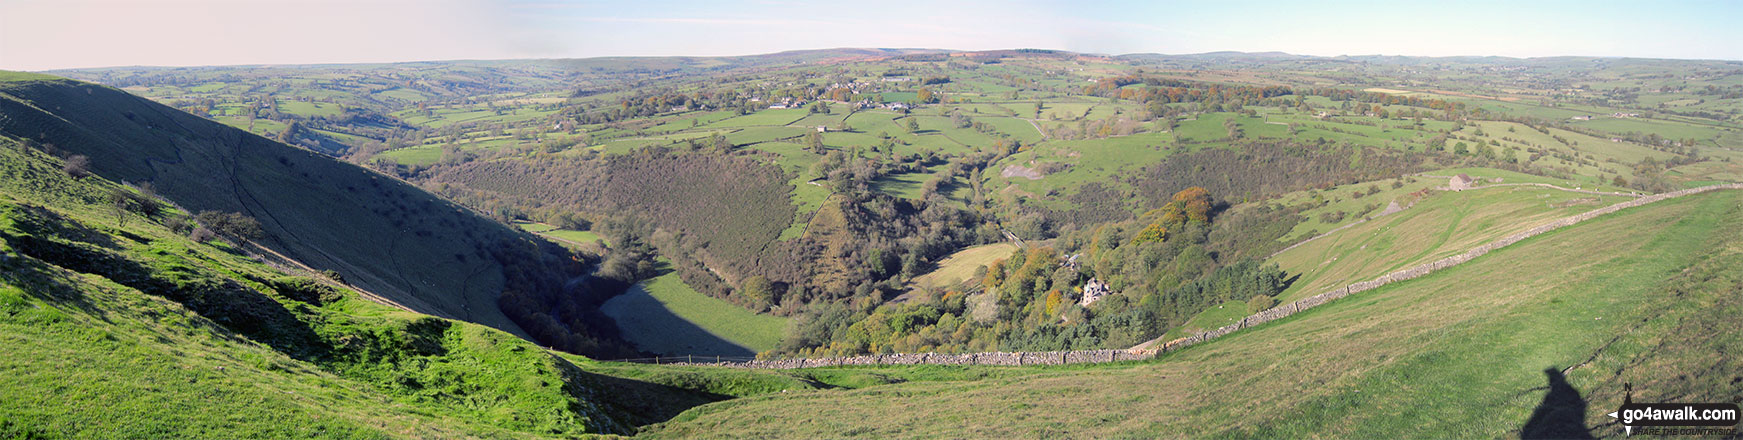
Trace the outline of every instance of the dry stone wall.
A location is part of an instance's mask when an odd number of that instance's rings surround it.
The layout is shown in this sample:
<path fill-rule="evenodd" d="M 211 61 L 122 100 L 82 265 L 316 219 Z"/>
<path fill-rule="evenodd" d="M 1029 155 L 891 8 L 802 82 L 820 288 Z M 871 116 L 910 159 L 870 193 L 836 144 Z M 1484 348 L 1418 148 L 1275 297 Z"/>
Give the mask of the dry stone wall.
<path fill-rule="evenodd" d="M 783 369 L 867 365 L 980 365 L 1011 366 L 1117 362 L 1149 359 L 1159 354 L 1181 349 L 1243 329 L 1286 317 L 1340 298 L 1395 282 L 1412 279 L 1466 262 L 1495 250 L 1541 234 L 1625 209 L 1683 196 L 1721 189 L 1743 189 L 1743 184 L 1722 184 L 1642 197 L 1568 217 L 1493 241 L 1463 253 L 1387 274 L 1372 280 L 1355 283 L 1250 315 L 1233 324 L 1209 331 L 1169 341 L 1153 340 L 1129 349 L 1037 352 L 1000 352 L 955 354 L 923 353 L 868 355 L 847 357 L 758 360 L 738 362 L 677 362 L 672 365 L 721 366 L 760 369 Z"/>
<path fill-rule="evenodd" d="M 761 369 L 781 369 L 873 365 L 981 365 L 1002 366 L 1057 365 L 1084 363 L 1100 363 L 1139 360 L 1152 358 L 1158 353 L 1153 350 L 1110 350 L 1095 350 L 1036 352 L 1001 352 L 953 354 L 923 353 L 868 355 L 846 357 L 757 360 L 738 362 L 702 362 L 694 363 L 678 362 L 671 365 L 720 366 Z"/>

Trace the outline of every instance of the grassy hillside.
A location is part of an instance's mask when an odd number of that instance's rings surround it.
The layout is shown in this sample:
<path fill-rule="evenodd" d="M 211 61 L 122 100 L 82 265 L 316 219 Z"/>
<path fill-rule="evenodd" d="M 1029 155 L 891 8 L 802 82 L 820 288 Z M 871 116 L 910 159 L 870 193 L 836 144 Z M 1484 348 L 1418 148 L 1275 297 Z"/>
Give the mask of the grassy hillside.
<path fill-rule="evenodd" d="M 13 74 L 0 87 L 0 134 L 32 141 L 65 155 L 87 155 L 92 171 L 111 180 L 151 184 L 156 191 L 189 211 L 241 212 L 259 220 L 267 236 L 258 242 L 317 269 L 337 271 L 347 282 L 420 312 L 481 323 L 518 334 L 522 331 L 498 309 L 496 301 L 506 282 L 502 266 L 491 255 L 499 244 L 516 239 L 516 232 L 393 178 L 177 111 L 115 89 L 71 81 Z"/>
<path fill-rule="evenodd" d="M 696 408 L 652 430 L 653 436 L 831 437 L 1005 437 L 1074 435 L 1104 437 L 1512 437 L 1524 431 L 1565 436 L 1592 428 L 1593 435 L 1620 436 L 1603 413 L 1621 402 L 1621 383 L 1635 382 L 1635 401 L 1731 401 L 1743 395 L 1743 386 L 1716 372 L 1743 369 L 1734 358 L 1710 356 L 1742 344 L 1733 314 L 1743 309 L 1743 279 L 1734 270 L 1743 260 L 1743 193 L 1728 191 L 1687 197 L 1622 212 L 1530 239 L 1455 268 L 1367 292 L 1145 363 L 1113 366 L 1046 369 L 990 379 L 905 383 L 854 390 L 806 392 L 761 396 Z M 1527 423 L 1538 410 L 1576 410 L 1571 427 Z"/>
<path fill-rule="evenodd" d="M 110 194 L 144 195 L 96 176 L 76 178 L 62 171 L 63 161 L 0 136 L 0 354 L 0 435 L 8 438 L 572 438 L 592 433 L 631 434 L 641 425 L 665 420 L 688 407 L 732 397 L 834 385 L 787 373 L 611 365 L 549 351 L 513 335 L 481 325 L 432 317 L 377 304 L 342 286 L 267 266 L 227 240 L 194 241 L 179 225 L 193 221 L 186 212 L 169 207 L 149 214 L 136 207 L 117 211 Z"/>
<path fill-rule="evenodd" d="M 1303 298 L 1358 281 L 1363 281 L 1397 270 L 1463 252 L 1489 241 L 1561 218 L 1625 200 L 1618 196 L 1600 196 L 1527 186 L 1511 186 L 1432 194 L 1410 209 L 1367 222 L 1280 253 L 1272 259 L 1287 272 L 1300 276 L 1278 299 L 1285 302 Z"/>
<path fill-rule="evenodd" d="M 549 435 L 558 433 L 623 432 L 629 428 L 612 420 L 592 399 L 595 392 L 581 374 L 521 339 L 495 330 L 401 311 L 365 301 L 355 293 L 268 268 L 223 241 L 197 243 L 171 228 L 188 214 L 170 209 L 154 216 L 112 209 L 107 194 L 131 191 L 96 177 L 76 179 L 62 173 L 51 156 L 0 139 L 0 256 L 0 346 L 4 346 L 0 383 L 2 428 L 70 437 L 331 437 L 346 438 Z"/>

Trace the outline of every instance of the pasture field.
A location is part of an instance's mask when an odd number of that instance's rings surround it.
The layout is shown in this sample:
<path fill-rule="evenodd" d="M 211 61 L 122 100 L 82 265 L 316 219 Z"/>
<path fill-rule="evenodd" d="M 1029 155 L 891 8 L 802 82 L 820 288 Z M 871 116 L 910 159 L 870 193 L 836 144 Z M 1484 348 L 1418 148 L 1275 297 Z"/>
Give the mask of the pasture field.
<path fill-rule="evenodd" d="M 927 288 L 948 288 L 969 282 L 977 268 L 988 265 L 995 261 L 1009 257 L 1018 247 L 1013 243 L 996 243 L 967 248 L 952 254 L 939 262 L 934 270 L 911 280 L 914 285 Z"/>
<path fill-rule="evenodd" d="M 297 115 L 317 117 L 336 117 L 344 112 L 339 106 L 333 104 L 314 102 L 292 101 L 281 100 L 277 104 L 280 111 Z"/>
<path fill-rule="evenodd" d="M 601 310 L 616 321 L 626 338 L 642 350 L 667 355 L 749 356 L 773 348 L 779 343 L 788 320 L 780 317 L 757 314 L 726 301 L 701 294 L 683 283 L 675 273 L 668 273 L 635 285 L 628 291 L 606 302 Z"/>
<path fill-rule="evenodd" d="M 411 147 L 401 148 L 382 153 L 376 156 L 387 159 L 400 164 L 411 165 L 427 165 L 439 162 L 442 158 L 443 152 L 439 146 L 415 146 Z"/>
<path fill-rule="evenodd" d="M 1391 203 L 1396 202 L 1402 209 L 1417 201 L 1411 194 L 1428 189 L 1446 186 L 1448 179 L 1440 178 L 1407 176 L 1402 178 L 1342 185 L 1324 190 L 1311 190 L 1286 194 L 1272 201 L 1281 205 L 1318 204 L 1302 213 L 1304 220 L 1297 224 L 1291 232 L 1279 239 L 1292 242 L 1330 231 L 1336 228 L 1376 216 L 1385 211 Z M 1400 186 L 1394 189 L 1392 183 L 1396 183 Z M 1372 194 L 1368 193 L 1373 190 L 1379 190 Z"/>
<path fill-rule="evenodd" d="M 1600 196 L 1529 186 L 1473 189 L 1455 192 L 1438 192 L 1418 202 L 1412 208 L 1349 228 L 1278 254 L 1271 259 L 1289 273 L 1300 275 L 1278 299 L 1283 302 L 1293 301 L 1359 281 L 1365 281 L 1390 272 L 1463 252 L 1487 242 L 1561 218 L 1627 200 L 1618 196 Z"/>
<path fill-rule="evenodd" d="M 768 109 L 745 115 L 725 119 L 705 125 L 711 128 L 728 128 L 758 126 L 785 126 L 793 123 L 808 115 L 808 111 L 804 109 Z"/>
<path fill-rule="evenodd" d="M 922 199 L 921 188 L 925 181 L 932 179 L 934 175 L 926 173 L 904 173 L 884 176 L 873 183 L 873 189 L 888 194 L 899 197 L 911 199 Z"/>
<path fill-rule="evenodd" d="M 602 237 L 593 231 L 583 231 L 559 229 L 539 233 L 542 235 L 561 239 L 567 241 L 577 243 L 588 244 L 602 241 Z"/>
<path fill-rule="evenodd" d="M 1212 330 L 1235 323 L 1253 313 L 1246 302 L 1234 300 L 1224 302 L 1199 313 L 1180 326 L 1170 330 L 1161 337 L 1165 342 L 1198 333 Z"/>

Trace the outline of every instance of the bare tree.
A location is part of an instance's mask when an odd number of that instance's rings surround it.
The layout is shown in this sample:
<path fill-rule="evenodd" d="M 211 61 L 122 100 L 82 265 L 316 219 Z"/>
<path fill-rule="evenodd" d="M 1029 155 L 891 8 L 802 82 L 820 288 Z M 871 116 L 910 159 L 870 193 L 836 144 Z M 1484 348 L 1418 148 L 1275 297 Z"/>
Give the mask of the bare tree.
<path fill-rule="evenodd" d="M 91 175 L 89 168 L 91 163 L 89 157 L 82 155 L 73 155 L 66 158 L 62 170 L 74 178 L 81 178 Z"/>

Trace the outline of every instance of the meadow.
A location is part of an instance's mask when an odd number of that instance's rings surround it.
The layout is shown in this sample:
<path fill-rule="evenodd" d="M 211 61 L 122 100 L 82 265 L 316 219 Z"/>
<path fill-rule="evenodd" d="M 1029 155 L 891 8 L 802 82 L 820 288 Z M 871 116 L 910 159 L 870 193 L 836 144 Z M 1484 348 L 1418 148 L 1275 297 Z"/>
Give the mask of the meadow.
<path fill-rule="evenodd" d="M 954 253 L 940 261 L 935 269 L 912 280 L 913 285 L 926 288 L 952 288 L 973 281 L 972 277 L 977 268 L 989 265 L 998 260 L 1009 257 L 1017 248 L 1016 244 L 1006 243 L 998 243 L 971 247 Z"/>
<path fill-rule="evenodd" d="M 626 338 L 642 350 L 668 356 L 692 355 L 701 356 L 751 356 L 773 348 L 779 341 L 788 319 L 757 314 L 722 300 L 704 295 L 684 284 L 675 273 L 668 273 L 640 283 L 603 304 L 602 310 L 616 321 Z"/>

